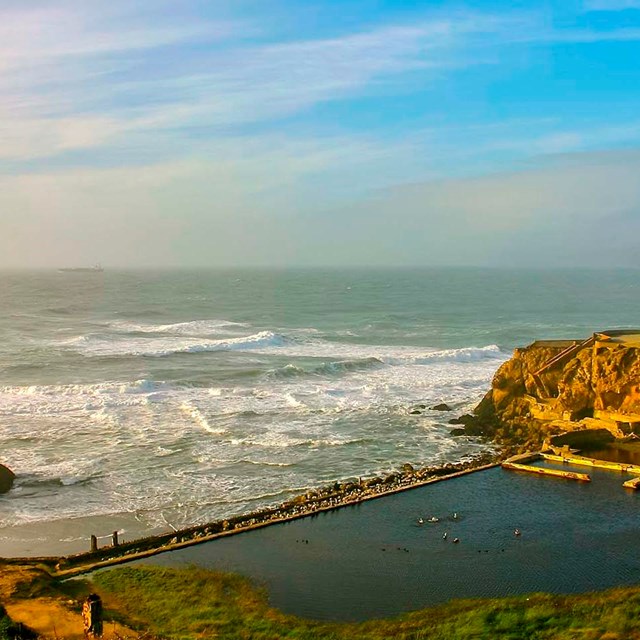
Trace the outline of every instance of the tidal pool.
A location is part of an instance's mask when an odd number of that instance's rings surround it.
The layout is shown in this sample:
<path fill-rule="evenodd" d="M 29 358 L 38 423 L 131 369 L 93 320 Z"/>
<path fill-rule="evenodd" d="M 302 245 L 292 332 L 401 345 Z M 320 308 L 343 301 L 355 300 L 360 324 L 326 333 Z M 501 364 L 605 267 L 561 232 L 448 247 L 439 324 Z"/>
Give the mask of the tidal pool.
<path fill-rule="evenodd" d="M 178 566 L 192 565 L 244 574 L 267 588 L 272 606 L 303 617 L 330 620 L 360 620 L 388 616 L 458 598 L 495 597 L 539 591 L 566 593 L 590 591 L 640 582 L 640 558 L 636 550 L 640 531 L 640 496 L 621 488 L 627 474 L 565 466 L 561 468 L 590 473 L 593 481 L 587 484 L 502 470 L 496 468 L 429 485 L 354 506 L 205 543 L 140 561 L 149 564 Z M 440 519 L 436 524 L 426 522 L 432 515 Z"/>

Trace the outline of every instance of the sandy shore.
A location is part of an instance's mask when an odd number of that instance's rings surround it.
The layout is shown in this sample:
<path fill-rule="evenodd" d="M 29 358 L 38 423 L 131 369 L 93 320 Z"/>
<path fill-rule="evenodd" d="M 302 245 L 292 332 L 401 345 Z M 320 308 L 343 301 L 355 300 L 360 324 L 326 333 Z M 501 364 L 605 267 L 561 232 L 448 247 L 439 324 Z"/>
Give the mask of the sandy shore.
<path fill-rule="evenodd" d="M 90 536 L 94 534 L 100 536 L 98 541 L 101 547 L 111 543 L 111 532 L 116 530 L 120 532 L 120 539 L 125 542 L 145 536 L 167 533 L 170 529 L 152 529 L 136 520 L 135 515 L 124 513 L 30 523 L 11 527 L 0 527 L 0 557 L 8 557 L 61 556 L 82 553 L 90 550 Z"/>

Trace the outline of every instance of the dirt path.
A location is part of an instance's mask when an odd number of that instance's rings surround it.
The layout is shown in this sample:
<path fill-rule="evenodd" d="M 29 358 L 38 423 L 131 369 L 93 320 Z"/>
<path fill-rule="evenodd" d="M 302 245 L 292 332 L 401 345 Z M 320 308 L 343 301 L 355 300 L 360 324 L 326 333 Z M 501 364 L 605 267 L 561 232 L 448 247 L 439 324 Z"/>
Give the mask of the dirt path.
<path fill-rule="evenodd" d="M 42 636 L 64 640 L 84 640 L 83 624 L 79 602 L 58 590 L 55 582 L 47 572 L 39 568 L 19 565 L 2 565 L 0 569 L 0 601 L 13 621 L 23 623 Z M 106 622 L 104 629 L 104 638 L 136 638 L 139 634 L 122 624 Z"/>

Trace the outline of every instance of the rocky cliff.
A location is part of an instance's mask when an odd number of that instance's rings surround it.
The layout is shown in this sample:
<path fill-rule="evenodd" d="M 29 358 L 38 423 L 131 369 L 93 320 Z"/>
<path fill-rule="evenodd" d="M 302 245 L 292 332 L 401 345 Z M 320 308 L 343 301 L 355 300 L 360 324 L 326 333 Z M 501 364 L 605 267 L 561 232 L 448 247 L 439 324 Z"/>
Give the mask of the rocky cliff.
<path fill-rule="evenodd" d="M 586 340 L 569 340 L 537 341 L 527 347 L 515 350 L 512 358 L 501 366 L 494 376 L 491 389 L 475 409 L 475 420 L 467 429 L 492 437 L 500 442 L 537 445 L 548 436 L 568 431 L 590 429 L 605 430 L 614 437 L 621 438 L 640 432 L 640 331 L 609 331 L 595 334 Z"/>

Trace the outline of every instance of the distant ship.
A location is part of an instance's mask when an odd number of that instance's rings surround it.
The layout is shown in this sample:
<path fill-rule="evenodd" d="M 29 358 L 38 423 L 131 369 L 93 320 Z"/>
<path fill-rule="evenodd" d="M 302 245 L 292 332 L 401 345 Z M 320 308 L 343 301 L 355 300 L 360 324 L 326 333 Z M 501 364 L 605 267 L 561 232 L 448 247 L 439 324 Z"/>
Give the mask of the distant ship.
<path fill-rule="evenodd" d="M 76 267 L 60 268 L 59 271 L 62 272 L 75 272 L 94 273 L 103 272 L 104 270 L 100 264 L 97 264 L 91 267 Z"/>

